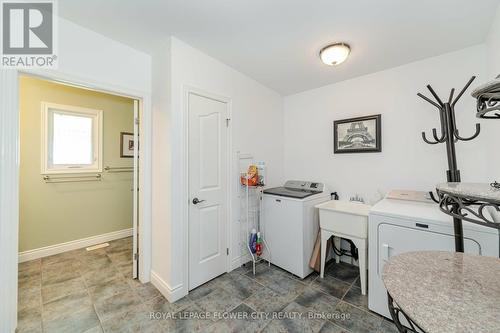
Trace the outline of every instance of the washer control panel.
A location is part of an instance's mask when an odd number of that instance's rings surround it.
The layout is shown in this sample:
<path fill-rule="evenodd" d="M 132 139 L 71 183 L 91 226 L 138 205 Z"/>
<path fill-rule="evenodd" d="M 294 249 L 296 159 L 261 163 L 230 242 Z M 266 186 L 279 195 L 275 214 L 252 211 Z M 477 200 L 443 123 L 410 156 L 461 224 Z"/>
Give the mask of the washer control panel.
<path fill-rule="evenodd" d="M 323 192 L 324 190 L 324 184 L 319 182 L 300 181 L 294 180 L 288 180 L 284 185 L 284 187 L 294 189 L 298 189 L 308 191 L 319 192 Z"/>

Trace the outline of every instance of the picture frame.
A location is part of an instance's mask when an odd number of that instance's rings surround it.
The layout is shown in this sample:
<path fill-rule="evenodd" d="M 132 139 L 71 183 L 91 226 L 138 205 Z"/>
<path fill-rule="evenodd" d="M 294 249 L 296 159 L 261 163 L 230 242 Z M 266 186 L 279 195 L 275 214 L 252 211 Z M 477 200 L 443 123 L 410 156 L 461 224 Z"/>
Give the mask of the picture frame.
<path fill-rule="evenodd" d="M 381 114 L 339 120 L 333 121 L 334 150 L 334 154 L 351 153 L 363 153 L 382 152 L 381 132 Z"/>
<path fill-rule="evenodd" d="M 129 132 L 120 132 L 120 157 L 123 158 L 133 158 L 134 156 L 134 148 L 135 144 L 134 139 L 134 134 Z"/>

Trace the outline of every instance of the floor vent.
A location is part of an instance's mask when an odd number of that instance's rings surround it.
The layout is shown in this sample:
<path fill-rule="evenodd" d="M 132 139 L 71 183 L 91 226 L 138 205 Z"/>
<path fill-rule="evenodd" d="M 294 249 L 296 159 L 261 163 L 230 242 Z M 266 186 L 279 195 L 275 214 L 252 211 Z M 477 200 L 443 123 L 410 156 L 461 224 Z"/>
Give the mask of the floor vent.
<path fill-rule="evenodd" d="M 86 248 L 87 251 L 90 251 L 106 247 L 110 246 L 109 245 L 109 243 L 101 243 L 103 244 L 99 244 L 92 246 Z"/>

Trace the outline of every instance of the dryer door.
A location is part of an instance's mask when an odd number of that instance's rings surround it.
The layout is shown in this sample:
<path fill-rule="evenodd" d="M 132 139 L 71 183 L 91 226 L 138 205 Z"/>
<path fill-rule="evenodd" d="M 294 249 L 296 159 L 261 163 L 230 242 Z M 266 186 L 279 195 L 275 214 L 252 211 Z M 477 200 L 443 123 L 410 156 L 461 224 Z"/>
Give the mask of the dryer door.
<path fill-rule="evenodd" d="M 413 251 L 448 251 L 455 252 L 454 236 L 430 231 L 426 231 L 410 228 L 387 224 L 382 224 L 379 226 L 378 263 L 378 275 L 382 275 L 384 265 L 391 257 L 401 253 Z M 480 245 L 474 240 L 465 237 L 464 241 L 465 253 L 476 255 L 481 255 Z"/>

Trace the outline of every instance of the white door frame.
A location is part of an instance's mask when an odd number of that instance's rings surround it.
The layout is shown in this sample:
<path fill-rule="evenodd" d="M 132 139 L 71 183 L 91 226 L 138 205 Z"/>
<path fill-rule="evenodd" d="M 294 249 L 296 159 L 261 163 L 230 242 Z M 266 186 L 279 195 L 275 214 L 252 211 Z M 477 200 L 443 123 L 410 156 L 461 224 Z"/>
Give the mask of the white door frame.
<path fill-rule="evenodd" d="M 233 181 L 231 160 L 232 152 L 232 103 L 230 98 L 208 92 L 201 89 L 186 85 L 184 87 L 183 109 L 184 121 L 183 135 L 184 175 L 183 180 L 185 193 L 183 193 L 184 200 L 183 215 L 183 233 L 184 245 L 183 262 L 184 268 L 182 293 L 186 296 L 189 292 L 189 209 L 191 203 L 189 189 L 189 95 L 194 94 L 221 102 L 227 104 L 227 115 L 230 120 L 226 128 L 227 134 L 227 145 L 226 164 L 227 176 L 226 189 L 227 193 L 226 198 L 226 245 L 229 250 L 229 255 L 226 256 L 226 272 L 230 272 L 230 263 L 231 251 L 232 219 L 231 198 Z"/>
<path fill-rule="evenodd" d="M 19 107 L 18 103 L 19 95 L 19 75 L 29 75 L 82 88 L 136 99 L 140 101 L 139 106 L 141 141 L 141 156 L 139 170 L 139 186 L 141 194 L 139 198 L 139 212 L 140 216 L 139 231 L 139 280 L 144 283 L 150 281 L 151 263 L 151 177 L 152 161 L 151 156 L 152 136 L 151 93 L 125 88 L 104 82 L 78 77 L 54 70 L 33 70 L 29 71 L 7 70 L 0 70 L 0 150 L 1 156 L 0 181 L 0 254 L 0 284 L 5 287 L 0 289 L 0 299 L 4 300 L 0 306 L 0 332 L 13 332 L 17 324 L 17 277 L 18 251 L 19 207 Z M 7 312 L 9 317 L 3 318 Z"/>

